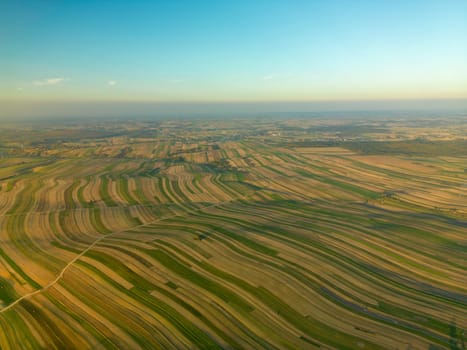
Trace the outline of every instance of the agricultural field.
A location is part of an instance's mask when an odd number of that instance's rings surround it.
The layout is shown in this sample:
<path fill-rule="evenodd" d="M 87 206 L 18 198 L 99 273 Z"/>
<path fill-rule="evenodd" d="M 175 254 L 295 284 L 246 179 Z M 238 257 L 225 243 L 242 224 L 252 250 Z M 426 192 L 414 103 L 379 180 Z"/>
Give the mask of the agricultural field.
<path fill-rule="evenodd" d="M 371 120 L 294 119 L 182 120 L 39 123 L 0 126 L 0 349 L 444 349 L 466 349 L 467 337 L 467 124 L 465 116 L 451 118 Z"/>

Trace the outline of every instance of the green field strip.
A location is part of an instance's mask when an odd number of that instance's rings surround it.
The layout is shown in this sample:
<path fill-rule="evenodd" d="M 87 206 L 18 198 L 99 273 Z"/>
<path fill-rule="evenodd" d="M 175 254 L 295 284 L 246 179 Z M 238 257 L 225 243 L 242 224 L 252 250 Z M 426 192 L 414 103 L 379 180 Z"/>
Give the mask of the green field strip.
<path fill-rule="evenodd" d="M 120 176 L 116 181 L 117 181 L 117 190 L 120 196 L 130 205 L 138 205 L 139 201 L 135 200 L 130 193 L 128 185 L 128 178 L 129 177 L 125 176 L 124 177 Z"/>
<path fill-rule="evenodd" d="M 96 322 L 90 315 L 82 316 L 72 310 L 71 305 L 67 306 L 48 293 L 47 297 L 50 302 L 62 312 L 66 314 L 71 317 L 74 321 L 82 327 L 102 346 L 106 349 L 111 349 L 116 350 L 120 348 L 110 340 L 108 334 L 107 336 L 98 330 L 99 326 L 92 324 Z"/>
<path fill-rule="evenodd" d="M 142 188 L 141 179 L 142 178 L 136 177 L 138 178 L 134 178 L 135 184 L 135 189 L 133 190 L 133 194 L 136 199 L 136 201 L 143 205 L 152 205 L 155 203 L 154 202 L 148 199 Z M 158 198 L 154 198 L 155 202 L 157 203 L 161 203 L 161 202 Z"/>
<path fill-rule="evenodd" d="M 77 208 L 77 206 L 73 198 L 73 194 L 80 184 L 80 180 L 74 180 L 73 182 L 64 192 L 65 206 L 67 210 Z"/>
<path fill-rule="evenodd" d="M 61 327 L 57 324 L 39 307 L 34 304 L 34 303 L 27 300 L 22 300 L 20 303 L 20 307 L 26 311 L 40 326 L 44 336 L 46 335 L 49 342 L 59 349 L 78 349 L 72 341 L 61 331 Z"/>
<path fill-rule="evenodd" d="M 251 255 L 251 254 L 247 255 L 244 251 L 238 249 L 231 245 L 229 245 L 229 248 L 236 251 L 238 253 L 246 256 L 253 260 L 260 261 L 263 263 L 271 265 L 268 261 L 261 260 L 258 256 Z M 419 335 L 426 337 L 428 336 L 430 339 L 436 342 L 440 342 L 440 338 L 436 335 L 432 335 L 428 332 L 418 332 Z M 301 281 L 306 283 L 306 278 L 289 269 L 285 272 L 292 275 Z M 436 324 L 436 330 L 440 331 L 448 329 L 447 325 L 436 321 L 430 325 Z M 336 254 L 332 254 L 334 251 L 329 251 L 332 255 L 325 255 L 324 258 L 328 263 L 331 256 L 336 256 Z M 393 322 L 387 321 L 383 323 L 393 326 Z M 391 310 L 391 308 L 384 308 L 383 312 L 387 312 Z M 416 319 L 417 315 L 412 313 L 412 320 Z M 339 262 L 334 265 L 337 267 L 341 267 L 341 263 Z M 383 319 L 380 317 L 376 317 L 375 320 L 381 321 Z M 283 271 L 283 268 L 277 265 L 275 267 Z M 293 234 L 290 233 L 283 237 L 289 237 Z M 291 263 L 283 259 L 279 259 L 287 263 Z M 316 290 L 317 285 L 311 285 Z M 325 294 L 321 292 L 323 296 L 329 298 Z M 393 314 L 398 317 L 400 313 Z M 401 326 L 400 326 L 397 328 L 407 329 Z M 352 273 L 357 271 L 351 269 Z M 367 313 L 362 315 L 368 317 Z M 217 236 L 216 239 L 222 241 Z M 317 250 L 317 252 L 321 253 L 321 250 Z M 398 310 L 395 306 L 393 310 Z M 228 244 L 225 241 L 224 239 L 224 244 Z M 409 327 L 409 331 L 414 329 L 410 328 Z M 346 269 L 348 270 L 349 268 L 347 265 Z M 325 282 L 325 281 L 321 279 L 321 282 Z M 402 285 L 398 284 L 397 285 L 402 287 Z M 311 273 L 310 270 L 306 272 Z M 406 313 L 410 315 L 410 312 Z M 366 276 L 362 278 L 367 278 Z M 319 276 L 314 275 L 317 277 Z M 354 311 L 356 310 L 351 310 Z"/>
<path fill-rule="evenodd" d="M 230 337 L 222 331 L 203 314 L 197 309 L 173 293 L 161 287 L 151 283 L 149 290 L 156 291 L 161 294 L 171 299 L 178 304 L 188 311 L 193 315 L 198 318 L 210 328 L 214 330 L 217 334 L 229 344 L 237 348 L 240 346 L 234 339 Z M 131 257 L 146 267 L 152 267 L 153 264 L 139 255 L 129 250 L 129 249 L 118 246 L 100 243 L 99 246 L 110 248 L 121 252 Z M 165 284 L 170 288 L 175 290 L 179 287 L 174 283 L 169 281 Z M 128 274 L 134 272 L 128 272 L 128 270 L 123 268 L 126 272 L 124 275 L 120 274 L 120 276 L 125 278 Z M 133 248 L 139 248 L 138 246 Z"/>
<path fill-rule="evenodd" d="M 96 208 L 91 211 L 91 215 L 90 217 L 92 226 L 96 229 L 97 232 L 103 234 L 108 234 L 112 232 L 112 231 L 107 228 L 104 224 L 101 217 L 102 214 L 100 209 Z"/>
<path fill-rule="evenodd" d="M 58 271 L 63 264 L 63 262 L 51 255 L 41 250 L 29 236 L 25 233 L 24 229 L 25 221 L 24 223 L 25 215 L 19 215 L 15 216 L 11 216 L 6 219 L 6 229 L 9 239 L 17 250 L 34 261 L 52 271 Z M 17 273 L 34 288 L 39 288 L 40 286 L 23 272 L 10 257 L 9 258 L 0 247 L 0 254 Z"/>
<path fill-rule="evenodd" d="M 152 335 L 157 334 L 157 330 L 146 322 L 142 322 L 141 317 L 137 315 L 134 311 L 126 310 L 118 305 L 115 296 L 118 293 L 114 293 L 114 298 L 109 298 L 100 291 L 96 289 L 91 290 L 87 289 L 82 289 L 82 286 L 73 286 L 73 288 L 69 288 L 62 282 L 67 291 L 79 299 L 89 307 L 101 315 L 105 315 L 107 321 L 111 322 L 122 330 L 136 343 L 143 349 L 154 349 L 155 344 L 152 340 Z M 96 274 L 103 280 L 114 288 L 116 292 L 124 294 L 131 293 L 126 289 L 113 281 L 92 266 L 79 260 L 77 264 L 85 267 L 89 270 Z M 108 300 L 105 303 L 98 302 L 102 300 Z M 133 294 L 128 296 L 133 298 Z"/>
<path fill-rule="evenodd" d="M 31 184 L 30 186 L 26 186 L 19 192 L 15 198 L 15 202 L 9 209 L 6 213 L 8 215 L 16 215 L 25 213 L 29 211 L 33 206 L 35 202 L 35 194 L 39 188 L 38 184 Z"/>
<path fill-rule="evenodd" d="M 10 304 L 15 301 L 18 297 L 18 296 L 12 284 L 7 279 L 0 277 L 0 302 L 5 306 Z"/>
<path fill-rule="evenodd" d="M 376 192 L 368 190 L 364 188 L 343 181 L 339 181 L 329 177 L 325 176 L 318 175 L 302 169 L 295 169 L 295 172 L 300 175 L 321 182 L 338 188 L 342 190 L 357 194 L 365 198 L 374 199 L 379 198 L 380 194 Z"/>
<path fill-rule="evenodd" d="M 192 263 L 195 263 L 203 269 L 220 278 L 229 282 L 234 285 L 239 287 L 248 292 L 264 304 L 273 310 L 305 334 L 325 343 L 340 348 L 345 349 L 348 344 L 355 343 L 364 341 L 358 338 L 339 333 L 334 329 L 316 321 L 311 321 L 293 309 L 277 297 L 262 287 L 255 287 L 247 282 L 224 271 L 218 269 L 212 265 L 205 262 L 197 262 L 193 259 L 190 259 Z M 167 264 L 172 266 L 173 262 L 177 262 L 176 260 L 172 260 L 172 264 Z M 167 259 L 168 255 L 165 253 Z"/>
<path fill-rule="evenodd" d="M 77 195 L 79 201 L 81 206 L 84 208 L 94 207 L 93 206 L 95 205 L 85 200 L 84 194 L 84 190 L 90 183 L 90 176 L 86 176 L 85 178 L 85 182 L 78 188 Z"/>
<path fill-rule="evenodd" d="M 15 263 L 13 259 L 12 259 L 5 253 L 1 247 L 0 248 L 0 255 L 17 274 L 25 281 L 34 288 L 36 289 L 40 289 L 41 285 L 36 282 L 31 278 Z"/>
<path fill-rule="evenodd" d="M 100 176 L 101 184 L 100 182 L 99 193 L 101 199 L 105 204 L 106 206 L 111 207 L 118 206 L 118 205 L 111 196 L 109 192 L 110 181 L 113 181 L 109 179 L 108 175 L 102 175 L 104 176 Z"/>
<path fill-rule="evenodd" d="M 236 308 L 238 308 L 244 312 L 251 312 L 255 308 L 227 288 L 214 281 L 207 278 L 176 260 L 161 250 L 150 250 L 145 252 L 168 269 L 199 287 L 208 291 L 220 299 Z"/>
<path fill-rule="evenodd" d="M 29 328 L 29 324 L 23 318 L 17 310 L 9 310 L 0 316 L 0 348 L 9 349 L 19 349 L 42 350 L 43 348 Z"/>
<path fill-rule="evenodd" d="M 92 258 L 103 263 L 112 268 L 121 276 L 137 287 L 130 290 L 124 288 L 103 274 L 97 269 L 90 264 L 80 261 L 79 264 L 84 266 L 98 275 L 114 288 L 125 294 L 146 306 L 168 320 L 173 325 L 188 339 L 201 348 L 222 348 L 203 332 L 174 309 L 165 303 L 152 296 L 149 292 L 156 289 L 154 285 L 141 277 L 116 260 L 104 254 L 100 253 L 88 252 Z"/>

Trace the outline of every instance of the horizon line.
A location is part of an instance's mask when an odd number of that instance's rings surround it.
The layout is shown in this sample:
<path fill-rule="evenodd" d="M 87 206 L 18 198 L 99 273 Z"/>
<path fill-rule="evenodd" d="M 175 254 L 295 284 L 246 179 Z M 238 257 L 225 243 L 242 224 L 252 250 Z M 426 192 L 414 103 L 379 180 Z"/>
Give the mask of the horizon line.
<path fill-rule="evenodd" d="M 356 99 L 352 98 L 332 99 L 299 99 L 269 100 L 265 99 L 259 100 L 247 100 L 243 99 L 233 100 L 169 100 L 131 99 L 45 99 L 32 99 L 28 100 L 12 99 L 0 99 L 0 104 L 6 103 L 9 104 L 43 104 L 41 103 L 51 104 L 76 103 L 74 104 L 86 103 L 97 104 L 101 103 L 130 104 L 159 104 L 163 105 L 172 104 L 222 104 L 270 104 L 293 103 L 316 103 L 365 102 L 401 102 L 446 101 L 467 101 L 467 96 L 463 97 L 428 97 L 414 98 L 410 97 L 404 98 L 382 98 Z"/>

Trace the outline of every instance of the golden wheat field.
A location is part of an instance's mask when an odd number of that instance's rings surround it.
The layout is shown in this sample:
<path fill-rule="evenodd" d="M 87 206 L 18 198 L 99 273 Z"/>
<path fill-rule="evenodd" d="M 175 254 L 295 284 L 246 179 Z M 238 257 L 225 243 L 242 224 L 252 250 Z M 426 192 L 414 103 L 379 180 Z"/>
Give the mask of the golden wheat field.
<path fill-rule="evenodd" d="M 182 120 L 81 125 L 3 126 L 0 133 L 0 349 L 424 349 L 465 349 L 467 338 L 467 163 L 466 123 L 459 123 L 450 128 L 428 123 L 398 121 L 390 123 L 306 121 L 295 120 L 253 121 Z"/>

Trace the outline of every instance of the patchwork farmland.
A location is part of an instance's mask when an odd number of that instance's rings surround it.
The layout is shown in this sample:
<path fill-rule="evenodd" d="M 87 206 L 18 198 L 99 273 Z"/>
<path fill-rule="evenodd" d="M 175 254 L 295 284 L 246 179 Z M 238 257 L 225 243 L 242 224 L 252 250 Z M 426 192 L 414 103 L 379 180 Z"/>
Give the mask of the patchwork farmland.
<path fill-rule="evenodd" d="M 461 121 L 448 123 L 429 121 L 331 121 L 311 120 L 168 121 L 78 125 L 3 126 L 0 136 L 0 349 L 462 349 L 467 345 L 467 125 Z"/>

